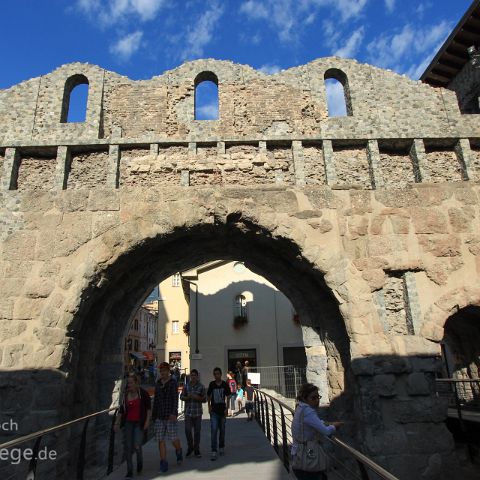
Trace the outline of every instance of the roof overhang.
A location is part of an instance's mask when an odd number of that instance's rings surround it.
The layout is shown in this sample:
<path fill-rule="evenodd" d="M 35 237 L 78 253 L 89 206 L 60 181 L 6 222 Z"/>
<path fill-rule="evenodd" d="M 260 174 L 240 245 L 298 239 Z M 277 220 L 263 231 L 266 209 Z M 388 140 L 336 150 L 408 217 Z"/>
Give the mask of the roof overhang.
<path fill-rule="evenodd" d="M 480 0 L 474 0 L 469 8 L 442 46 L 425 71 L 421 76 L 420 80 L 435 87 L 447 87 L 464 66 L 470 60 L 467 50 L 471 45 L 480 46 Z"/>

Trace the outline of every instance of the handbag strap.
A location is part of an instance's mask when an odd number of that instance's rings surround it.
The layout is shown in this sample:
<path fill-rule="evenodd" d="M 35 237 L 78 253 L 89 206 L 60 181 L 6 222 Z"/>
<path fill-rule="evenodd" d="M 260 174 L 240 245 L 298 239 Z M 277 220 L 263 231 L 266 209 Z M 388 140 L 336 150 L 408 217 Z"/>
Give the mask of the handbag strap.
<path fill-rule="evenodd" d="M 304 427 L 303 423 L 304 417 L 304 408 L 301 409 L 300 419 L 301 437 L 303 441 L 300 441 L 294 437 L 293 438 L 296 443 L 304 444 L 306 443 L 304 439 Z M 300 406 L 299 408 L 301 408 Z"/>
<path fill-rule="evenodd" d="M 297 443 L 302 444 L 306 444 L 307 442 L 305 441 L 304 434 L 304 408 L 302 408 L 300 419 L 300 425 L 301 435 L 302 441 L 300 441 L 294 437 L 293 436 L 293 440 Z M 316 441 L 320 441 L 318 434 L 316 436 Z"/>

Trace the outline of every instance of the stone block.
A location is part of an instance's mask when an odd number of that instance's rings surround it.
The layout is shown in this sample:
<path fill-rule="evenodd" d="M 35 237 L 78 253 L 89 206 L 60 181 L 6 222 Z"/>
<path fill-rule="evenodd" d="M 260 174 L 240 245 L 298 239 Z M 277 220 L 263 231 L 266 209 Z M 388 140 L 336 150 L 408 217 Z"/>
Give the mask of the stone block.
<path fill-rule="evenodd" d="M 120 199 L 119 192 L 115 190 L 107 189 L 99 189 L 95 190 L 91 190 L 89 195 L 88 202 L 88 210 L 93 211 L 116 211 L 120 210 Z"/>
<path fill-rule="evenodd" d="M 19 336 L 26 330 L 27 326 L 27 322 L 22 321 L 10 320 L 0 320 L 0 339 L 5 340 L 15 338 Z"/>
<path fill-rule="evenodd" d="M 426 234 L 439 233 L 443 234 L 448 233 L 447 221 L 445 215 L 441 212 L 437 210 L 423 207 L 413 207 L 411 210 L 411 217 L 417 234 Z"/>
<path fill-rule="evenodd" d="M 396 387 L 396 380 L 395 375 L 389 374 L 383 374 L 379 375 L 374 376 L 375 389 L 377 393 L 380 397 L 393 397 L 397 394 Z"/>
<path fill-rule="evenodd" d="M 410 400 L 393 400 L 392 419 L 399 423 L 427 423 L 431 422 L 435 423 L 444 422 L 447 415 L 447 401 L 443 399 L 435 397 L 414 397 Z"/>
<path fill-rule="evenodd" d="M 352 361 L 352 371 L 354 375 L 359 376 L 373 376 L 375 367 L 373 361 L 367 358 L 357 358 Z"/>
<path fill-rule="evenodd" d="M 424 373 L 411 373 L 407 378 L 407 393 L 412 396 L 421 396 L 430 395 L 430 388 L 429 383 L 426 378 Z"/>

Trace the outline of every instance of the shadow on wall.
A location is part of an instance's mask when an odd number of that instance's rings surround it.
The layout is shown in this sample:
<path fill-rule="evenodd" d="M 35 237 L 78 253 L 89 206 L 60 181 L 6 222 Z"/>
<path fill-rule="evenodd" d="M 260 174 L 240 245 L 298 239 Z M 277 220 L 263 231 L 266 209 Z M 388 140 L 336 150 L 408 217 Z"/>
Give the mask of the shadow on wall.
<path fill-rule="evenodd" d="M 453 438 L 446 425 L 448 398 L 437 396 L 435 379 L 442 373 L 442 362 L 440 357 L 419 356 L 407 356 L 377 355 L 353 359 L 348 374 L 350 378 L 345 393 L 353 402 L 351 411 L 347 411 L 344 418 L 340 413 L 346 404 L 341 395 L 331 401 L 330 409 L 324 415 L 331 420 L 346 420 L 347 424 L 341 429 L 340 438 L 345 438 L 357 448 L 400 479 L 409 480 L 416 478 L 440 479 L 447 478 L 462 479 L 457 470 L 458 462 L 455 456 Z"/>
<path fill-rule="evenodd" d="M 373 356 L 353 360 L 349 372 L 349 380 L 345 392 L 333 399 L 329 410 L 326 414 L 327 419 L 347 421 L 338 436 L 354 446 L 402 480 L 417 478 L 438 479 L 445 478 L 460 479 L 455 456 L 453 439 L 446 426 L 447 400 L 436 395 L 435 379 L 442 369 L 440 357 L 423 357 L 419 355 L 407 357 L 395 356 Z M 68 416 L 72 387 L 61 372 L 48 370 L 4 372 L 1 378 L 1 419 L 4 426 L 8 420 L 12 426 L 11 431 L 1 431 L 1 441 L 7 441 L 27 433 L 55 425 L 73 417 Z M 69 468 L 74 469 L 72 461 L 62 457 L 65 452 L 78 452 L 81 428 L 73 428 L 46 437 L 40 446 L 57 453 L 63 461 L 46 462 L 40 467 L 46 471 L 51 467 L 50 478 L 66 478 Z M 109 416 L 105 416 L 90 424 L 89 438 L 96 440 L 88 442 L 89 458 L 94 458 L 97 463 L 106 462 Z M 3 461 L 0 468 L 17 469 L 27 468 L 23 464 L 13 465 L 11 461 Z M 354 400 L 349 411 L 344 411 L 346 396 Z"/>

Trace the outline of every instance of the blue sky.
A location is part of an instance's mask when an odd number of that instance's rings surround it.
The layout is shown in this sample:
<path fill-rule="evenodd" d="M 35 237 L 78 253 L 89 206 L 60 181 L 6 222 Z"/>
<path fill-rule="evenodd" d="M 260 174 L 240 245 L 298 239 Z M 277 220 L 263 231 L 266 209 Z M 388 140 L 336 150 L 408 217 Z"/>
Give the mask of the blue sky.
<path fill-rule="evenodd" d="M 337 55 L 391 69 L 415 79 L 422 73 L 432 56 L 470 5 L 472 0 L 176 0 L 17 0 L 1 2 L 2 31 L 0 88 L 6 88 L 21 81 L 47 73 L 62 64 L 76 61 L 92 63 L 135 79 L 147 79 L 173 68 L 188 60 L 199 58 L 211 58 L 231 60 L 270 73 L 306 63 L 318 57 Z"/>

